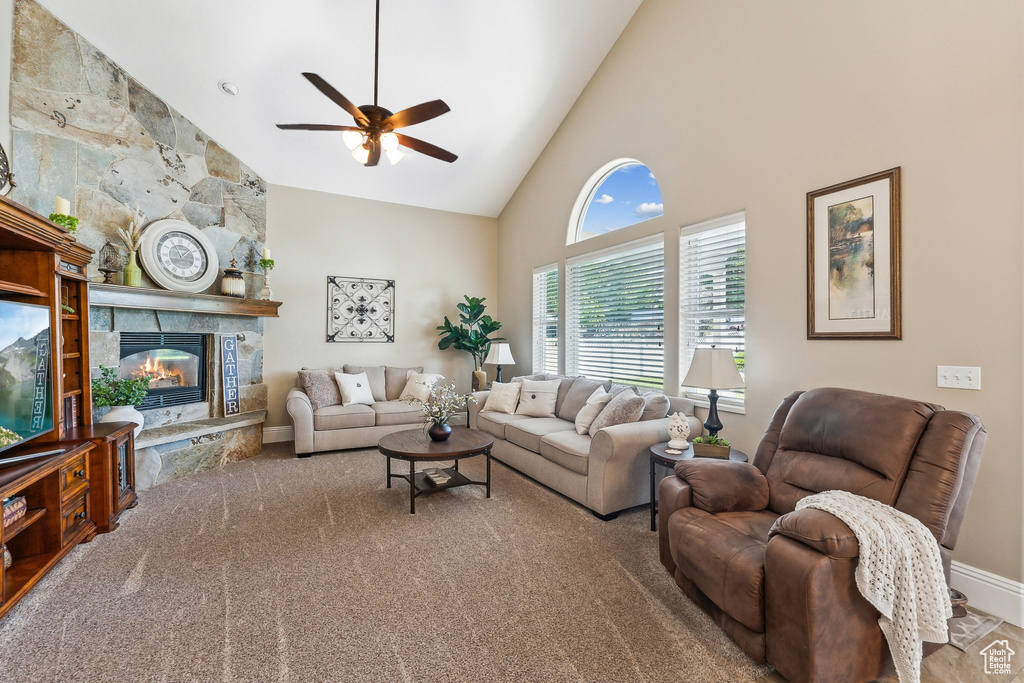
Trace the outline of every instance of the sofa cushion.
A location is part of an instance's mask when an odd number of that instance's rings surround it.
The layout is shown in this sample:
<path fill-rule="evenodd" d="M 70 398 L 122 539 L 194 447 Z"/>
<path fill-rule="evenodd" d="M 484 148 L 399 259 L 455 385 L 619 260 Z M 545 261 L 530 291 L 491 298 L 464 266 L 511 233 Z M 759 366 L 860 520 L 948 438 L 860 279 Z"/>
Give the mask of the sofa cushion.
<path fill-rule="evenodd" d="M 575 429 L 578 434 L 588 434 L 590 427 L 594 420 L 601 412 L 612 397 L 603 386 L 598 386 L 587 400 L 585 405 L 577 414 L 575 420 Z"/>
<path fill-rule="evenodd" d="M 591 437 L 587 434 L 580 435 L 574 431 L 560 431 L 543 436 L 540 443 L 540 453 L 542 457 L 554 463 L 583 475 L 587 475 L 588 471 Z"/>
<path fill-rule="evenodd" d="M 566 420 L 575 421 L 578 414 L 597 388 L 603 386 L 602 382 L 581 376 L 575 379 L 561 404 L 557 409 L 557 416 Z"/>
<path fill-rule="evenodd" d="M 639 421 L 659 419 L 666 417 L 668 415 L 670 404 L 668 397 L 663 393 L 656 391 L 645 391 L 640 394 L 644 399 L 644 409 Z"/>
<path fill-rule="evenodd" d="M 589 432 L 593 437 L 601 428 L 638 421 L 643 411 L 644 399 L 630 391 L 621 391 L 613 394 L 612 398 L 605 406 L 591 424 Z"/>
<path fill-rule="evenodd" d="M 358 366 L 346 364 L 344 367 L 344 374 L 357 375 L 361 373 L 366 373 L 372 393 L 374 401 L 383 401 L 387 400 L 386 389 L 385 370 L 385 366 Z"/>
<path fill-rule="evenodd" d="M 423 366 L 404 368 L 385 366 L 385 397 L 387 401 L 399 400 L 402 396 L 402 391 L 405 386 L 410 372 L 423 373 Z"/>
<path fill-rule="evenodd" d="M 476 428 L 486 432 L 497 438 L 505 439 L 505 431 L 508 424 L 514 422 L 533 419 L 525 416 L 498 412 L 479 412 L 476 417 Z"/>
<path fill-rule="evenodd" d="M 547 373 L 549 374 L 537 374 L 513 377 L 511 382 L 518 382 L 524 380 L 545 381 L 560 380 L 555 408 L 555 415 L 557 416 L 569 391 L 577 378 Z"/>
<path fill-rule="evenodd" d="M 348 406 L 334 405 L 314 410 L 313 417 L 313 426 L 315 431 L 320 431 L 358 427 L 371 427 L 375 425 L 375 411 L 368 405 L 352 405 Z"/>
<path fill-rule="evenodd" d="M 519 399 L 521 388 L 521 382 L 513 382 L 507 383 L 493 382 L 484 406 L 482 408 L 481 412 L 511 414 L 515 412 Z"/>
<path fill-rule="evenodd" d="M 439 382 L 444 380 L 443 375 L 430 373 L 419 373 L 411 372 L 402 391 L 400 393 L 400 401 L 410 396 L 424 402 L 430 399 L 432 389 Z"/>
<path fill-rule="evenodd" d="M 558 392 L 561 380 L 522 380 L 518 406 L 515 413 L 535 417 L 555 417 L 555 410 Z"/>
<path fill-rule="evenodd" d="M 298 374 L 300 386 L 304 389 L 314 411 L 329 406 L 336 406 L 342 404 L 342 397 L 340 388 L 332 372 L 330 373 L 326 370 L 320 370 L 302 369 Z"/>
<path fill-rule="evenodd" d="M 367 405 L 374 403 L 374 397 L 367 377 L 365 373 L 360 373 L 356 375 L 351 375 L 339 372 L 334 375 L 341 390 L 342 396 L 342 405 L 346 406 L 358 404 Z"/>
<path fill-rule="evenodd" d="M 765 633 L 764 606 L 764 559 L 768 531 L 778 516 L 768 511 L 723 513 L 712 515 L 696 508 L 684 508 L 673 513 L 669 518 L 667 534 L 670 540 L 670 549 L 678 567 L 700 590 L 728 615 L 756 633 Z M 701 553 L 689 552 L 693 548 L 701 548 Z"/>
<path fill-rule="evenodd" d="M 424 416 L 421 407 L 417 404 L 411 404 L 403 401 L 374 402 L 370 407 L 376 416 L 376 425 L 380 426 L 389 425 L 401 425 L 405 424 L 416 425 L 421 423 Z"/>
<path fill-rule="evenodd" d="M 535 453 L 540 453 L 540 444 L 543 437 L 549 434 L 562 431 L 571 431 L 575 434 L 575 427 L 574 423 L 552 417 L 550 418 L 531 418 L 507 424 L 505 430 L 505 439 Z"/>

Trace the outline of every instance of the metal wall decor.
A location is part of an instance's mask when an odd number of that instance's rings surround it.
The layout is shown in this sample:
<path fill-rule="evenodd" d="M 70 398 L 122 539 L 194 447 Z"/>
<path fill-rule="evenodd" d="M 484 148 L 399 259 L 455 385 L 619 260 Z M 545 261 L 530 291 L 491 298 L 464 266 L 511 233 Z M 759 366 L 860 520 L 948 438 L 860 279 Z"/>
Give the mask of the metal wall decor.
<path fill-rule="evenodd" d="M 328 276 L 328 305 L 327 342 L 349 342 L 394 343 L 394 309 L 395 281 L 386 279 L 356 278 Z"/>

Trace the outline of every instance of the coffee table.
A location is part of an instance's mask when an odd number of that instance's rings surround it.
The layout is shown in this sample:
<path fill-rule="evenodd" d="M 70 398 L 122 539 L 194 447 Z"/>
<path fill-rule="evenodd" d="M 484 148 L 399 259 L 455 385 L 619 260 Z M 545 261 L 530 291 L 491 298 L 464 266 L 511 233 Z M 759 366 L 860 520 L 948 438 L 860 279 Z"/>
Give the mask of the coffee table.
<path fill-rule="evenodd" d="M 491 449 L 494 438 L 479 430 L 462 427 L 453 427 L 451 436 L 445 441 L 439 442 L 432 441 L 422 428 L 391 433 L 381 438 L 378 443 L 378 449 L 387 459 L 387 488 L 391 488 L 391 479 L 405 479 L 410 485 L 410 514 L 415 514 L 415 498 L 422 494 L 468 485 L 485 485 L 486 497 L 490 499 L 491 481 Z M 454 460 L 454 467 L 441 470 L 451 478 L 443 484 L 433 484 L 423 472 L 415 472 L 416 461 L 439 461 Z M 459 472 L 459 459 L 482 455 L 486 457 L 486 481 L 474 481 Z M 393 458 L 409 461 L 409 475 L 392 474 L 391 463 Z"/>

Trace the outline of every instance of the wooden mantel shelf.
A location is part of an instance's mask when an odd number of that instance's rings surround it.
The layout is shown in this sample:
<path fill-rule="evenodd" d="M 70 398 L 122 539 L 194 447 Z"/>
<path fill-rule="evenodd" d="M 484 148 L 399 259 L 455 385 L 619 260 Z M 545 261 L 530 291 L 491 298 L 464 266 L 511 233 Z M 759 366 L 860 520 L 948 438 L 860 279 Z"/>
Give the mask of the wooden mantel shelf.
<path fill-rule="evenodd" d="M 121 308 L 195 312 L 228 315 L 263 317 L 278 317 L 278 310 L 282 302 L 204 294 L 185 293 L 159 289 L 131 287 L 98 283 L 90 283 L 90 306 Z"/>

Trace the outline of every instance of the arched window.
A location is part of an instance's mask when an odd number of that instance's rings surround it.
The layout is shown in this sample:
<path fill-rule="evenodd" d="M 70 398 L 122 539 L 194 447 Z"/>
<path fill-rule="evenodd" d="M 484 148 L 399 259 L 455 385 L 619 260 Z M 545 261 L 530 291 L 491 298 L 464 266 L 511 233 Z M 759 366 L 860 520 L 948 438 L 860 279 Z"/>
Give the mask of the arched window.
<path fill-rule="evenodd" d="M 588 181 L 578 197 L 571 216 L 566 244 L 571 244 L 645 221 L 664 214 L 660 188 L 652 171 L 640 161 L 633 159 L 618 159 L 604 165 Z"/>

